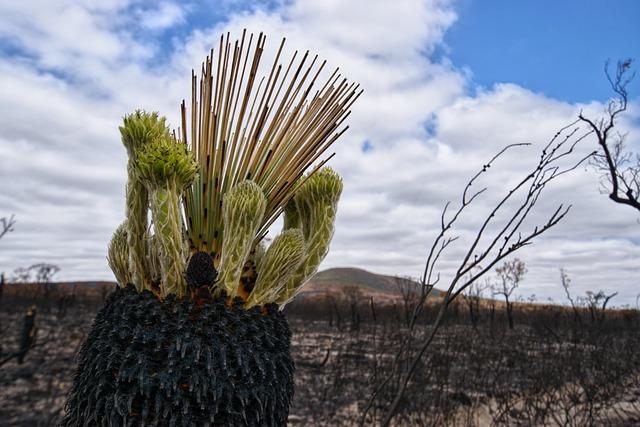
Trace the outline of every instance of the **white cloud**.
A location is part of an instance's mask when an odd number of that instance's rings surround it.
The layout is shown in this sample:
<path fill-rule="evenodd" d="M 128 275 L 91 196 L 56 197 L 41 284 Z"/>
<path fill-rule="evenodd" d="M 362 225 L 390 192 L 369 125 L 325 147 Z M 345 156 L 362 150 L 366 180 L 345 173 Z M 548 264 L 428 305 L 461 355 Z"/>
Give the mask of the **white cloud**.
<path fill-rule="evenodd" d="M 346 179 L 334 242 L 325 266 L 357 266 L 388 274 L 420 275 L 428 246 L 438 227 L 441 208 L 447 200 L 457 200 L 468 178 L 501 147 L 512 142 L 532 142 L 538 145 L 508 154 L 484 180 L 490 192 L 460 224 L 461 237 L 470 238 L 483 211 L 493 205 L 508 183 L 537 161 L 538 149 L 582 107 L 594 115 L 602 111 L 599 103 L 579 106 L 544 97 L 512 84 L 501 84 L 468 96 L 469 75 L 448 62 L 429 59 L 457 15 L 449 2 L 433 0 L 322 2 L 293 1 L 279 4 L 274 8 L 236 12 L 225 22 L 192 32 L 183 42 L 175 41 L 164 67 L 150 67 L 148 61 L 161 53 L 152 33 L 185 24 L 186 10 L 176 3 L 162 3 L 151 10 L 147 5 L 123 0 L 104 2 L 14 2 L 0 5 L 0 45 L 11 46 L 17 53 L 0 58 L 0 177 L 3 187 L 0 196 L 1 215 L 16 213 L 16 231 L 0 241 L 0 271 L 42 261 L 55 262 L 64 267 L 60 277 L 72 279 L 112 278 L 104 259 L 108 238 L 123 216 L 125 157 L 116 129 L 122 115 L 137 107 L 162 111 L 176 125 L 179 100 L 189 96 L 191 67 L 197 68 L 211 47 L 217 47 L 220 33 L 229 31 L 238 36 L 244 27 L 268 34 L 266 59 L 286 35 L 288 51 L 310 49 L 366 89 L 350 119 L 351 129 L 335 147 L 338 154 L 332 164 Z M 540 208 L 544 215 L 562 200 L 575 204 L 572 213 L 556 230 L 519 254 L 530 266 L 523 292 L 560 299 L 558 268 L 567 267 L 577 289 L 623 290 L 619 302 L 632 302 L 636 287 L 640 237 L 634 211 L 613 204 L 597 192 L 597 176 L 581 169 L 559 181 Z M 443 261 L 444 274 L 458 261 L 463 247 L 455 247 Z M 638 131 L 634 128 L 632 145 L 638 144 Z M 364 140 L 373 149 L 362 152 Z M 591 150 L 592 140 L 579 149 Z M 631 120 L 621 127 L 632 128 Z M 149 37 L 136 37 L 141 31 Z"/>
<path fill-rule="evenodd" d="M 169 2 L 162 2 L 156 9 L 140 11 L 141 25 L 145 28 L 153 30 L 163 30 L 184 22 L 185 20 L 185 12 L 184 8 L 177 4 Z"/>

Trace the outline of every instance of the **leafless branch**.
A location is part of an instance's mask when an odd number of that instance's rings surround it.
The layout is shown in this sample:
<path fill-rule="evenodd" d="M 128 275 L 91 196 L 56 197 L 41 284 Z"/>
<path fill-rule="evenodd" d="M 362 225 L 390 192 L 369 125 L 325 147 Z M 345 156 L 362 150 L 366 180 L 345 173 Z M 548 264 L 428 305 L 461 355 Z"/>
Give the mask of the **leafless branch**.
<path fill-rule="evenodd" d="M 16 216 L 12 215 L 9 217 L 4 217 L 0 218 L 0 239 L 6 234 L 10 232 L 14 231 L 13 227 L 15 224 L 15 217 Z"/>
<path fill-rule="evenodd" d="M 628 85 L 635 78 L 635 73 L 632 69 L 633 59 L 626 59 L 617 63 L 615 74 L 610 73 L 608 60 L 605 64 L 605 73 L 615 97 L 609 101 L 605 110 L 605 117 L 597 119 L 591 119 L 584 116 L 582 111 L 579 115 L 579 119 L 588 125 L 596 136 L 600 151 L 591 159 L 591 165 L 601 173 L 601 186 L 609 194 L 609 198 L 617 203 L 629 206 L 640 211 L 640 156 L 627 151 L 625 144 L 626 134 L 612 132 L 620 115 L 627 110 L 628 102 Z"/>
<path fill-rule="evenodd" d="M 415 322 L 424 306 L 427 297 L 440 277 L 439 263 L 445 250 L 459 237 L 451 235 L 454 225 L 468 209 L 470 205 L 486 192 L 486 187 L 474 192 L 472 188 L 478 179 L 508 150 L 530 144 L 512 144 L 501 150 L 472 177 L 465 187 L 460 204 L 454 212 L 450 213 L 451 204 L 447 203 L 443 210 L 439 232 L 429 249 L 421 282 L 421 302 L 415 306 L 406 337 L 394 359 L 397 365 L 403 359 L 402 366 L 398 366 L 384 378 L 374 392 L 362 415 L 360 424 L 364 425 L 367 413 L 376 397 L 393 376 L 401 376 L 393 400 L 387 410 L 381 425 L 388 426 L 394 417 L 411 379 L 421 359 L 429 347 L 442 323 L 448 307 L 459 295 L 502 260 L 522 248 L 532 243 L 534 239 L 557 225 L 567 214 L 572 206 L 561 204 L 548 216 L 546 221 L 528 231 L 523 231 L 524 221 L 529 217 L 546 187 L 560 176 L 573 170 L 588 159 L 590 155 L 580 159 L 567 166 L 560 165 L 562 161 L 570 160 L 576 146 L 590 131 L 584 132 L 578 120 L 563 128 L 546 144 L 535 167 L 515 184 L 485 217 L 465 253 L 443 296 L 437 315 L 427 335 L 420 344 L 417 351 L 406 360 L 414 339 Z"/>

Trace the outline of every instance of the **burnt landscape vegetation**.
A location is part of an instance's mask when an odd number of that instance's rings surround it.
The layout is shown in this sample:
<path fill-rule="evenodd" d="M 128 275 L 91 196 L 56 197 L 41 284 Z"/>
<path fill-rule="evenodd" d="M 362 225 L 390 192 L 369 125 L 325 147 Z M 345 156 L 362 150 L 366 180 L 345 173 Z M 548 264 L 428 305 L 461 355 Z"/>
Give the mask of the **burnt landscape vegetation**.
<path fill-rule="evenodd" d="M 503 300 L 491 298 L 491 290 L 475 289 L 451 305 L 442 327 L 409 384 L 392 425 L 551 425 L 568 426 L 601 425 L 627 426 L 640 424 L 640 351 L 640 312 L 635 309 L 603 309 L 604 298 L 571 296 L 575 304 L 549 305 L 516 301 L 512 306 L 513 329 Z M 288 425 L 377 425 L 399 387 L 402 363 L 408 363 L 418 349 L 416 344 L 399 356 L 398 351 L 407 336 L 412 313 L 419 298 L 417 284 L 409 279 L 381 276 L 355 269 L 335 269 L 319 273 L 306 292 L 284 310 L 292 331 L 292 353 L 296 368 L 294 395 Z M 63 406 L 73 378 L 78 350 L 99 308 L 116 288 L 114 283 L 56 284 L 37 284 L 5 284 L 1 300 L 0 419 L 7 426 L 56 426 L 64 416 Z M 429 333 L 441 296 L 435 292 L 426 303 L 413 330 L 417 344 Z M 393 375 L 380 389 L 380 382 L 390 371 Z"/>
<path fill-rule="evenodd" d="M 0 427 L 102 427 L 466 426 L 640 427 L 640 291 L 637 285 L 640 200 L 640 155 L 636 63 L 629 57 L 601 61 L 606 98 L 589 94 L 584 63 L 570 72 L 581 97 L 522 83 L 551 67 L 559 75 L 566 67 L 543 56 L 552 53 L 547 38 L 532 50 L 524 26 L 530 19 L 545 38 L 547 21 L 522 7 L 500 46 L 480 36 L 511 15 L 488 15 L 471 34 L 487 64 L 493 48 L 519 67 L 534 56 L 537 62 L 519 73 L 496 62 L 492 79 L 481 77 L 482 68 L 453 57 L 456 33 L 448 32 L 466 6 L 452 2 L 303 2 L 295 0 L 248 7 L 226 1 L 209 27 L 198 2 L 139 5 L 125 0 L 122 5 L 43 9 L 44 21 L 19 5 L 0 11 L 20 22 L 0 31 L 0 67 L 11 76 L 0 85 L 14 99 L 5 110 L 9 133 L 0 146 L 0 272 Z M 72 54 L 59 60 L 44 60 L 44 49 L 56 55 L 56 45 L 42 42 L 59 32 Z M 601 38 L 610 39 L 624 27 L 608 25 Z M 81 50 L 71 28 L 83 21 Z M 563 50 L 570 64 L 581 52 L 574 46 Z M 61 111 L 40 110 L 45 97 Z M 571 8 L 562 13 L 581 23 L 578 12 Z M 12 84 L 32 72 L 30 84 Z M 22 40 L 22 26 L 36 34 Z M 583 44 L 601 53 L 588 37 Z M 69 28 L 57 29 L 69 14 Z M 91 37 L 94 30 L 114 37 Z M 568 23 L 564 36 L 576 33 Z"/>
<path fill-rule="evenodd" d="M 606 74 L 617 97 L 610 103 L 604 118 L 596 120 L 582 115 L 555 133 L 542 149 L 539 157 L 484 214 L 473 210 L 487 192 L 481 181 L 504 154 L 529 144 L 514 143 L 501 149 L 472 175 L 456 201 L 446 203 L 441 212 L 439 230 L 428 249 L 421 278 L 386 276 L 355 268 L 334 268 L 314 274 L 327 251 L 342 183 L 334 171 L 326 168 L 308 179 L 296 203 L 324 201 L 328 205 L 307 218 L 307 227 L 316 219 L 317 246 L 304 244 L 302 231 L 288 228 L 299 219 L 285 209 L 285 230 L 271 244 L 272 251 L 249 250 L 258 222 L 239 244 L 248 263 L 230 256 L 225 262 L 236 265 L 221 276 L 231 287 L 213 292 L 205 285 L 218 278 L 209 251 L 199 253 L 188 266 L 152 263 L 178 287 L 160 299 L 154 296 L 162 282 L 152 275 L 144 290 L 133 290 L 126 265 L 132 259 L 123 248 L 130 248 L 120 226 L 110 246 L 108 260 L 119 282 L 60 282 L 58 265 L 41 262 L 3 274 L 0 283 L 0 424 L 4 426 L 103 425 L 144 425 L 441 426 L 640 426 L 640 306 L 617 304 L 617 294 L 596 290 L 579 293 L 566 270 L 559 269 L 557 287 L 565 293 L 563 301 L 543 303 L 533 295 L 525 298 L 519 287 L 529 271 L 524 260 L 513 255 L 564 220 L 572 206 L 560 202 L 532 223 L 531 214 L 557 178 L 583 166 L 596 169 L 613 202 L 638 212 L 639 163 L 633 163 L 622 138 L 611 139 L 616 117 L 626 110 L 629 62 L 619 62 L 614 75 Z M 451 247 L 460 237 L 464 216 L 476 215 L 476 229 L 458 247 L 454 269 L 441 267 Z M 578 155 L 575 148 L 591 135 L 597 137 L 599 151 Z M 1 218 L 0 239 L 14 230 L 14 216 Z M 273 289 L 256 279 L 256 267 L 277 284 Z M 280 276 L 284 267 L 299 276 L 289 285 Z M 249 184 L 237 186 L 243 197 L 258 188 Z M 224 212 L 228 220 L 246 207 Z M 336 200 L 314 197 L 328 191 Z"/>

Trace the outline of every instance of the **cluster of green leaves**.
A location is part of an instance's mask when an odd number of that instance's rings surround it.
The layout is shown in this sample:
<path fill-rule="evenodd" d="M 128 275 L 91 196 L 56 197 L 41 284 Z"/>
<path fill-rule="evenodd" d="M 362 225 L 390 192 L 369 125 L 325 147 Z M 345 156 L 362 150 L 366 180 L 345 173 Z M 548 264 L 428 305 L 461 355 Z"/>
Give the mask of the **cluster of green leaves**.
<path fill-rule="evenodd" d="M 222 285 L 228 296 L 244 296 L 247 306 L 275 303 L 283 305 L 292 299 L 302 286 L 316 271 L 327 253 L 333 233 L 338 201 L 342 190 L 342 180 L 331 168 L 325 168 L 307 176 L 291 201 L 285 213 L 285 227 L 266 250 L 259 242 L 256 250 L 251 247 L 261 238 L 256 233 L 264 212 L 265 197 L 255 183 L 248 181 L 238 184 L 224 198 L 224 218 L 225 230 L 220 267 L 223 273 Z M 247 267 L 255 267 L 255 275 L 251 289 L 243 289 L 241 274 L 243 270 L 252 270 Z"/>
<path fill-rule="evenodd" d="M 169 131 L 165 118 L 154 112 L 137 111 L 125 117 L 120 132 L 129 157 L 126 212 L 126 220 L 116 232 L 109 248 L 109 262 L 120 285 L 131 283 L 140 291 L 148 289 L 163 297 L 171 293 L 181 297 L 189 294 L 185 273 L 191 254 L 203 252 L 210 256 L 216 282 L 204 284 L 212 293 L 244 298 L 249 306 L 275 302 L 285 305 L 317 269 L 327 252 L 333 232 L 337 203 L 343 184 L 335 171 L 322 167 L 331 156 L 324 157 L 326 150 L 348 129 L 343 124 L 351 106 L 362 92 L 355 83 L 349 83 L 335 70 L 318 91 L 312 89 L 324 66 L 307 54 L 299 57 L 294 53 L 285 72 L 280 60 L 284 39 L 269 74 L 263 78 L 257 76 L 266 38 L 262 33 L 255 39 L 244 31 L 233 47 L 228 35 L 220 40 L 219 54 L 208 56 L 203 64 L 200 81 L 192 74 L 191 116 L 188 120 L 186 104 L 182 104 L 182 126 L 177 135 Z M 260 243 L 273 223 L 285 212 L 285 229 L 267 249 Z M 150 211 L 152 225 L 150 229 L 148 217 Z"/>
<path fill-rule="evenodd" d="M 182 297 L 188 295 L 185 272 L 191 253 L 187 240 L 181 198 L 184 191 L 197 176 L 198 168 L 193 155 L 186 145 L 172 138 L 167 130 L 164 118 L 155 113 L 137 111 L 125 118 L 121 133 L 130 158 L 127 191 L 127 218 L 115 232 L 108 251 L 108 261 L 120 285 L 133 284 L 139 290 L 149 289 L 162 297 L 172 294 Z M 294 296 L 301 286 L 317 269 L 327 252 L 333 232 L 337 205 L 342 189 L 342 181 L 331 168 L 323 168 L 302 178 L 294 197 L 289 201 L 285 210 L 284 229 L 266 249 L 261 242 L 261 229 L 268 202 L 263 190 L 252 180 L 241 181 L 226 193 L 222 199 L 224 234 L 218 268 L 220 272 L 216 281 L 207 285 L 212 293 L 245 298 L 247 306 L 275 303 L 284 304 Z M 246 270 L 252 270 L 251 287 L 243 286 L 243 275 Z M 152 228 L 147 227 L 147 211 L 151 212 Z M 132 253 L 138 249 L 142 251 L 137 257 Z M 142 267 L 136 263 L 142 259 Z"/>
<path fill-rule="evenodd" d="M 109 247 L 109 263 L 120 285 L 132 284 L 140 291 L 147 289 L 154 291 L 162 296 L 173 294 L 184 296 L 187 291 L 184 276 L 185 264 L 189 253 L 184 231 L 181 200 L 184 189 L 193 182 L 197 174 L 197 165 L 191 153 L 185 145 L 172 137 L 166 124 L 166 119 L 155 112 L 136 111 L 124 118 L 124 124 L 120 129 L 123 143 L 129 156 L 128 171 L 126 220 L 115 232 Z M 151 233 L 148 226 L 148 214 L 150 210 L 152 218 L 153 228 Z"/>
<path fill-rule="evenodd" d="M 220 39 L 218 54 L 208 56 L 202 65 L 202 76 L 192 75 L 192 93 L 189 113 L 186 104 L 182 104 L 182 125 L 179 134 L 181 140 L 189 145 L 200 167 L 200 174 L 184 194 L 187 232 L 192 250 L 206 252 L 212 256 L 216 268 L 220 270 L 227 230 L 225 223 L 224 200 L 228 192 L 244 181 L 250 180 L 262 190 L 266 201 L 265 211 L 259 221 L 259 235 L 266 233 L 291 200 L 307 173 L 319 170 L 333 155 L 326 152 L 348 128 L 344 123 L 350 107 L 362 92 L 357 84 L 349 82 L 336 70 L 317 86 L 325 64 L 309 53 L 299 56 L 297 51 L 286 61 L 282 61 L 284 39 L 269 70 L 261 76 L 260 71 L 266 37 L 262 33 L 255 39 L 252 34 L 243 33 L 241 38 L 233 43 L 227 36 Z"/>

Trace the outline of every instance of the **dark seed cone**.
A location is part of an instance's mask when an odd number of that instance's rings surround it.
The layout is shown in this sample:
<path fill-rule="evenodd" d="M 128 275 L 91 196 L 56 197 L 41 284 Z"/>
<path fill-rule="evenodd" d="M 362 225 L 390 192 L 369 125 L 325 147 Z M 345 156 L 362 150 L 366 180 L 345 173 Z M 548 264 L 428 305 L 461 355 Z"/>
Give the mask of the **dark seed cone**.
<path fill-rule="evenodd" d="M 289 351 L 291 334 L 285 318 L 275 305 L 245 310 L 240 301 L 228 308 L 222 299 L 198 305 L 188 299 L 178 300 L 170 296 L 162 302 L 148 291 L 139 293 L 131 287 L 114 291 L 98 314 L 90 332 L 79 353 L 78 366 L 65 407 L 67 411 L 61 426 L 281 426 L 286 425 L 290 403 L 293 396 L 293 378 L 294 366 Z"/>
<path fill-rule="evenodd" d="M 196 288 L 213 285 L 216 279 L 218 274 L 214 266 L 212 257 L 207 252 L 195 252 L 190 259 L 186 271 L 186 280 L 188 285 L 192 288 Z"/>

